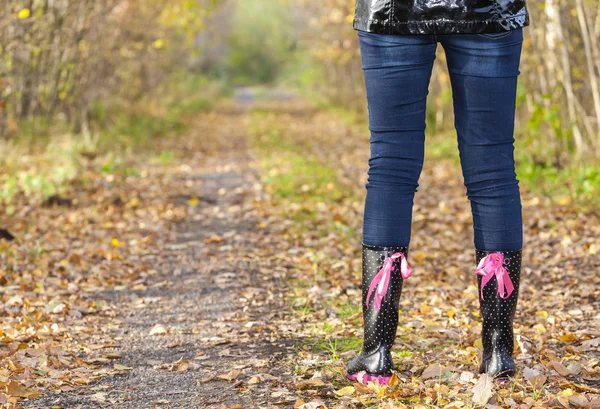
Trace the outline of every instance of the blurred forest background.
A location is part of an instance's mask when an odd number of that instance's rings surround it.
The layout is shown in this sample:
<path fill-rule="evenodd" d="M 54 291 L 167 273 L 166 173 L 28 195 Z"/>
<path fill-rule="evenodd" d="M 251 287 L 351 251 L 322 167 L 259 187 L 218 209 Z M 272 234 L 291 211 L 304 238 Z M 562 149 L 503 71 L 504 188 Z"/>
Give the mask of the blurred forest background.
<path fill-rule="evenodd" d="M 352 120 L 365 123 L 366 108 L 356 33 L 352 28 L 354 0 L 326 0 L 316 3 L 303 0 L 99 0 L 5 0 L 0 7 L 0 144 L 2 151 L 0 199 L 8 204 L 17 193 L 39 198 L 54 194 L 79 173 L 79 156 L 111 153 L 111 161 L 118 160 L 117 152 L 181 130 L 185 115 L 209 109 L 212 102 L 230 94 L 235 86 L 270 83 L 298 90 L 324 108 L 338 110 Z M 595 0 L 528 0 L 532 24 L 526 29 L 518 98 L 517 132 L 520 179 L 532 186 L 543 186 L 549 195 L 557 194 L 565 201 L 597 198 L 600 174 L 600 4 Z M 440 45 L 430 87 L 428 133 L 434 155 L 455 155 L 451 92 L 443 51 Z M 24 148 L 28 155 L 15 153 Z M 34 152 L 39 160 L 31 161 Z"/>

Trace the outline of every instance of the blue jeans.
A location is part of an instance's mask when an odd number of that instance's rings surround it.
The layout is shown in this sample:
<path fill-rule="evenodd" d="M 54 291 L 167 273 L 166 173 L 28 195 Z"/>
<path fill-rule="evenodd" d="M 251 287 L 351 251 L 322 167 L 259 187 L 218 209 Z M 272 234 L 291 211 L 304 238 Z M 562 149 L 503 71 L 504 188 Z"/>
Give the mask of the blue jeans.
<path fill-rule="evenodd" d="M 363 244 L 377 246 L 408 246 L 410 240 L 413 202 L 423 164 L 426 121 L 426 99 L 438 41 L 445 49 L 452 90 L 454 114 L 462 172 L 472 211 L 475 249 L 494 251 L 522 250 L 522 209 L 514 159 L 514 125 L 517 81 L 523 37 L 522 29 L 516 29 L 508 32 L 485 34 L 401 35 L 358 32 L 367 97 L 371 149 L 363 225 Z"/>

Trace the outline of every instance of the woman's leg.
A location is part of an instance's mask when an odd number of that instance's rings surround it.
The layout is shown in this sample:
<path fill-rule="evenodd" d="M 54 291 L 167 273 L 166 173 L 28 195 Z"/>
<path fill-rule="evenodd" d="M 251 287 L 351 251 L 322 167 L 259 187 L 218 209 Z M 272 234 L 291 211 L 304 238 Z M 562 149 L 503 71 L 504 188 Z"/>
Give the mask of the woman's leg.
<path fill-rule="evenodd" d="M 423 164 L 426 120 L 426 98 L 437 45 L 433 35 L 393 35 L 358 32 L 368 105 L 371 156 L 369 160 L 368 179 L 363 222 L 363 244 L 374 246 L 408 246 L 410 240 L 413 202 Z"/>
<path fill-rule="evenodd" d="M 522 44 L 522 28 L 492 37 L 488 35 L 464 34 L 438 36 L 446 53 L 453 94 L 455 122 L 462 170 L 472 210 L 475 247 L 479 250 L 521 250 L 523 241 L 521 199 L 515 168 L 513 138 L 517 82 Z"/>
<path fill-rule="evenodd" d="M 400 36 L 359 32 L 360 45 L 367 92 L 371 140 L 371 153 L 363 229 L 362 262 L 362 302 L 364 329 L 364 340 L 361 354 L 348 363 L 347 374 L 349 379 L 358 380 L 363 372 L 362 382 L 373 380 L 387 384 L 392 376 L 393 363 L 390 351 L 394 343 L 398 321 L 398 306 L 404 279 L 412 275 L 407 260 L 413 199 L 423 164 L 426 96 L 437 44 L 432 35 Z"/>
<path fill-rule="evenodd" d="M 512 356 L 514 346 L 513 323 L 519 291 L 523 237 L 520 193 L 515 171 L 513 138 L 516 101 L 516 94 L 523 37 L 522 28 L 504 33 L 482 34 L 464 34 L 440 36 L 440 40 L 446 52 L 453 93 L 455 121 L 462 169 L 473 216 L 476 271 L 480 296 L 480 309 L 483 322 L 482 329 L 483 350 L 480 371 L 495 377 L 514 376 L 515 364 Z"/>

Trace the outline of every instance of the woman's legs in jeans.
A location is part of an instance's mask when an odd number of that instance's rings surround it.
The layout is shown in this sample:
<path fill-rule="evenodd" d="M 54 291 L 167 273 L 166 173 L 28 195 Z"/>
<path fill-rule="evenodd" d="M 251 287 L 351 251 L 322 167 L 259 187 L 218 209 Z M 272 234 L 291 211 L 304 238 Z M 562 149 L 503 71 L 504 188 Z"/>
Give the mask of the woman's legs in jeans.
<path fill-rule="evenodd" d="M 413 200 L 423 164 L 425 135 L 426 99 L 438 40 L 446 51 L 454 98 L 455 121 L 464 180 L 472 207 L 478 280 L 481 297 L 482 335 L 483 351 L 480 370 L 492 376 L 512 376 L 515 372 L 512 323 L 515 312 L 519 285 L 522 230 L 520 196 L 513 161 L 513 132 L 516 89 L 522 34 L 519 30 L 500 34 L 396 35 L 359 33 L 361 51 L 368 101 L 371 150 L 363 227 L 363 287 L 362 302 L 365 327 L 363 351 L 348 364 L 347 373 L 349 379 L 359 379 L 358 374 L 362 371 L 380 383 L 389 383 L 393 366 L 390 349 L 394 345 L 398 320 L 398 304 L 404 279 L 410 276 L 408 264 L 404 263 L 406 275 L 394 267 L 395 261 L 407 256 L 411 230 Z M 369 304 L 369 295 L 375 287 L 382 298 L 379 309 Z M 503 287 L 509 292 L 505 298 Z"/>
<path fill-rule="evenodd" d="M 519 186 L 515 171 L 514 152 L 514 126 L 517 82 L 523 38 L 522 28 L 508 33 L 503 33 L 494 39 L 478 36 L 464 36 L 454 37 L 450 35 L 438 36 L 446 54 L 452 89 L 455 119 L 462 170 L 472 211 L 475 248 L 479 250 L 500 251 L 521 250 L 523 241 L 522 224 L 522 211 Z"/>
<path fill-rule="evenodd" d="M 368 104 L 371 155 L 369 161 L 368 178 L 363 227 L 363 243 L 372 246 L 408 246 L 410 239 L 413 201 L 423 164 L 426 121 L 426 98 L 437 46 L 432 35 L 417 35 L 405 36 L 373 34 L 358 31 Z"/>
<path fill-rule="evenodd" d="M 363 244 L 377 246 L 409 246 L 413 201 L 423 163 L 426 95 L 438 40 L 446 52 L 453 93 L 455 120 L 464 179 L 473 214 L 475 247 L 479 250 L 517 250 L 522 248 L 522 220 L 519 188 L 514 169 L 513 146 L 514 117 L 517 79 L 522 41 L 522 28 L 493 39 L 475 34 L 427 35 L 396 35 L 359 33 L 362 60 L 367 91 L 371 148 L 363 227 Z"/>

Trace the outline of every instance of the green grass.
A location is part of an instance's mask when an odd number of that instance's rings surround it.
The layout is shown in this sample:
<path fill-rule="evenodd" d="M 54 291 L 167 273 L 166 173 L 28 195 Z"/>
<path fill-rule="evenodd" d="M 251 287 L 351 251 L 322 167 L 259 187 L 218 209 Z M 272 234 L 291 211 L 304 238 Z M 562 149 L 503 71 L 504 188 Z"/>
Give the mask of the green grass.
<path fill-rule="evenodd" d="M 279 153 L 278 157 L 263 158 L 262 167 L 267 170 L 266 183 L 274 187 L 274 192 L 277 197 L 287 199 L 295 203 L 302 203 L 308 199 L 317 200 L 335 200 L 341 198 L 341 192 L 336 190 L 331 181 L 337 179 L 337 171 L 323 164 L 317 160 L 295 152 L 285 151 Z M 303 211 L 309 215 L 315 211 L 304 208 Z"/>
<path fill-rule="evenodd" d="M 247 130 L 252 139 L 253 146 L 260 158 L 260 165 L 263 170 L 266 185 L 270 187 L 277 198 L 289 200 L 291 203 L 304 204 L 317 201 L 334 201 L 342 199 L 344 195 L 335 182 L 339 178 L 337 170 L 325 164 L 310 153 L 310 149 L 301 143 L 285 137 L 284 130 L 275 128 L 263 129 L 260 124 L 271 112 L 264 110 L 255 110 Z M 297 221 L 309 220 L 313 219 L 317 211 L 314 206 L 303 206 L 285 213 L 284 217 Z"/>
<path fill-rule="evenodd" d="M 174 152 L 168 151 L 163 150 L 157 155 L 151 158 L 151 162 L 165 166 L 171 165 L 176 162 L 177 156 Z"/>
<path fill-rule="evenodd" d="M 600 205 L 600 165 L 588 165 L 584 163 L 573 163 L 562 169 L 551 167 L 547 167 L 526 159 L 522 159 L 518 162 L 517 169 L 518 178 L 528 190 L 553 198 L 559 203 L 569 204 L 571 202 L 577 202 L 582 205 L 590 204 L 595 206 Z"/>
<path fill-rule="evenodd" d="M 535 194 L 550 198 L 558 204 L 570 204 L 574 202 L 584 207 L 589 205 L 594 206 L 600 205 L 600 163 L 588 163 L 574 161 L 562 168 L 540 163 L 529 153 L 526 144 L 517 141 L 515 148 L 515 157 L 517 177 L 522 188 Z M 455 134 L 433 136 L 426 141 L 426 163 L 430 160 L 450 160 L 456 164 L 458 172 L 460 172 L 458 151 Z"/>
<path fill-rule="evenodd" d="M 516 135 L 515 153 L 517 175 L 522 187 L 527 190 L 550 198 L 560 204 L 568 204 L 574 201 L 583 206 L 600 206 L 600 162 L 588 159 L 589 163 L 573 160 L 560 168 L 551 164 L 546 164 L 537 159 L 538 152 L 532 152 L 531 143 L 531 128 L 525 136 Z M 453 161 L 457 166 L 460 164 L 455 129 L 436 132 L 435 125 L 435 115 L 429 115 L 427 119 L 426 138 L 426 162 L 441 159 Z M 355 111 L 318 100 L 312 96 L 313 103 L 318 107 L 333 113 L 346 124 L 364 128 L 364 132 L 368 134 L 368 123 L 365 115 Z M 427 113 L 435 112 L 432 106 Z"/>
<path fill-rule="evenodd" d="M 408 350 L 401 350 L 399 351 L 392 351 L 392 355 L 393 355 L 403 358 L 411 357 L 413 354 L 414 353 Z"/>
<path fill-rule="evenodd" d="M 344 338 L 323 338 L 315 340 L 311 343 L 308 344 L 313 352 L 322 352 L 337 356 L 341 353 L 347 352 L 353 350 L 359 351 L 362 347 L 363 342 L 361 337 L 346 337 Z"/>
<path fill-rule="evenodd" d="M 362 310 L 360 305 L 356 304 L 350 304 L 344 303 L 338 308 L 335 311 L 338 316 L 342 318 L 349 318 L 361 312 Z"/>
<path fill-rule="evenodd" d="M 154 143 L 158 138 L 177 137 L 187 128 L 188 117 L 207 110 L 219 99 L 230 94 L 231 90 L 224 83 L 202 76 L 196 76 L 181 72 L 175 74 L 152 94 L 145 96 L 133 106 L 122 101 L 97 101 L 92 107 L 89 117 L 90 132 L 84 135 L 69 133 L 66 125 L 56 121 L 52 125 L 46 121 L 31 120 L 19 124 L 19 136 L 7 141 L 0 141 L 0 150 L 5 153 L 0 160 L 0 204 L 4 207 L 3 212 L 9 215 L 16 211 L 13 203 L 16 196 L 23 196 L 33 203 L 37 203 L 49 196 L 64 193 L 74 181 L 83 185 L 86 181 L 85 172 L 91 168 L 106 175 L 119 174 L 126 176 L 140 175 L 140 170 L 128 165 L 126 158 L 131 157 L 133 152 L 142 149 L 154 149 Z M 162 150 L 150 160 L 153 164 L 170 165 L 177 159 L 174 153 Z"/>

